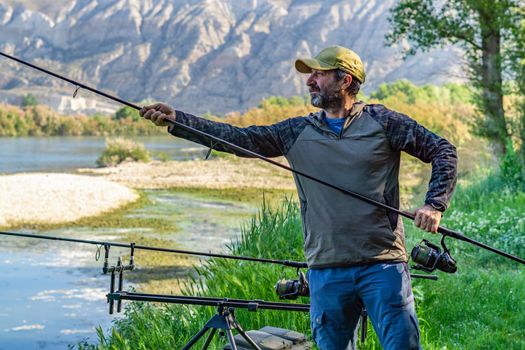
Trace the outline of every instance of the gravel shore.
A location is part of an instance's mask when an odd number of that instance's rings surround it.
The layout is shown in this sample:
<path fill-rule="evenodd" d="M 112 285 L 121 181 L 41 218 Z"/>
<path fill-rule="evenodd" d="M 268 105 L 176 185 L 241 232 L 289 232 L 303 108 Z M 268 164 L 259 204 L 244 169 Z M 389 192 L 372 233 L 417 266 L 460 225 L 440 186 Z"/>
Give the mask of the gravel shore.
<path fill-rule="evenodd" d="M 0 226 L 12 226 L 24 223 L 59 223 L 75 221 L 83 217 L 92 216 L 111 210 L 138 199 L 138 194 L 133 190 L 123 185 L 99 177 L 67 174 L 40 173 L 0 176 Z"/>
<path fill-rule="evenodd" d="M 237 188 L 279 189 L 292 191 L 295 187 L 292 176 L 289 172 L 257 159 L 251 159 L 227 157 L 208 160 L 174 161 L 165 162 L 155 161 L 148 163 L 131 162 L 123 163 L 115 167 L 92 169 L 78 169 L 81 173 L 101 176 L 108 180 L 117 182 L 130 187 L 140 189 L 156 189 L 182 187 L 189 188 L 203 188 L 214 189 Z M 279 160 L 285 162 L 284 158 Z"/>
<path fill-rule="evenodd" d="M 295 188 L 292 177 L 288 172 L 254 159 L 218 158 L 210 160 L 179 161 L 142 163 L 130 162 L 114 167 L 94 169 L 78 169 L 81 175 L 50 173 L 19 174 L 0 176 L 0 227 L 7 227 L 21 224 L 58 223 L 72 222 L 84 217 L 93 216 L 122 206 L 138 199 L 138 195 L 134 189 L 157 189 L 178 187 L 219 189 L 228 188 L 246 188 L 291 190 Z"/>

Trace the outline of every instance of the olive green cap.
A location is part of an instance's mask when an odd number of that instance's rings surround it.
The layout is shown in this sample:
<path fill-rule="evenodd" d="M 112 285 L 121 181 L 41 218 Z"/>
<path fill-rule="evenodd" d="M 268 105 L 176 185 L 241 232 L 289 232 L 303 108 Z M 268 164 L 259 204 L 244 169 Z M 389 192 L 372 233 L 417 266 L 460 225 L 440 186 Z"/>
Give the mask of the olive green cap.
<path fill-rule="evenodd" d="M 359 56 L 353 51 L 347 48 L 340 46 L 331 46 L 324 49 L 314 58 L 300 58 L 295 61 L 295 68 L 302 73 L 311 73 L 313 69 L 318 70 L 327 70 L 340 69 L 352 75 L 362 83 L 365 83 L 365 73 L 364 66 Z"/>

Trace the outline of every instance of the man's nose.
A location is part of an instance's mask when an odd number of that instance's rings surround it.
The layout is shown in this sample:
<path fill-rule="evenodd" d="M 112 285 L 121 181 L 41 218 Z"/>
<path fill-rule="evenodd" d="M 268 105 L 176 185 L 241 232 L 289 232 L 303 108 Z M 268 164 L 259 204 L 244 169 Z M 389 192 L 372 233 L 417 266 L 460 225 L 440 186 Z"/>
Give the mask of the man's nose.
<path fill-rule="evenodd" d="M 307 80 L 306 83 L 307 86 L 309 86 L 315 83 L 314 77 L 313 74 L 310 74 L 310 75 Z"/>

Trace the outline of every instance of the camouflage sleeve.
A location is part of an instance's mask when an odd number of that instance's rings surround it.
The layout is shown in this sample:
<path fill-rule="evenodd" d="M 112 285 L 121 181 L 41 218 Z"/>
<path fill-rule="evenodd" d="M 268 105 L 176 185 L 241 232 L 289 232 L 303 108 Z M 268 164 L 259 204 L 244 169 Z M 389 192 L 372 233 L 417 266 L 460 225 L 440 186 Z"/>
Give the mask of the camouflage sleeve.
<path fill-rule="evenodd" d="M 176 120 L 180 123 L 214 136 L 233 144 L 267 157 L 276 157 L 285 155 L 297 137 L 297 127 L 294 127 L 301 118 L 293 118 L 268 126 L 252 126 L 244 128 L 233 126 L 229 124 L 213 121 L 191 115 L 180 111 L 176 111 Z M 206 136 L 197 134 L 183 129 L 174 125 L 168 127 L 168 132 L 173 135 L 179 137 L 201 144 L 219 151 L 231 153 L 241 157 L 252 157 L 231 147 L 212 140 Z"/>
<path fill-rule="evenodd" d="M 428 190 L 426 195 L 425 204 L 428 204 L 441 211 L 445 211 L 451 199 L 457 179 L 457 155 L 455 146 L 445 139 L 430 131 L 406 115 L 389 110 L 383 107 L 378 113 L 391 145 L 394 150 L 403 151 L 427 163 L 432 163 L 432 172 Z"/>

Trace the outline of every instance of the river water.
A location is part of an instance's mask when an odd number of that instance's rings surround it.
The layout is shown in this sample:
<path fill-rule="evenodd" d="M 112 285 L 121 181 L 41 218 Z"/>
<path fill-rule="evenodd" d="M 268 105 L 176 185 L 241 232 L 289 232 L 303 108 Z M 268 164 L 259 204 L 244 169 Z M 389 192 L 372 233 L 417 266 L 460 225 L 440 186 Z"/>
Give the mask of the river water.
<path fill-rule="evenodd" d="M 80 168 L 96 167 L 96 160 L 105 148 L 105 139 L 101 137 L 48 137 L 36 138 L 32 137 L 0 138 L 0 173 L 39 172 L 50 172 L 69 171 Z M 204 157 L 206 148 L 197 144 L 169 136 L 164 137 L 133 137 L 135 141 L 143 143 L 154 156 L 158 151 L 166 154 L 173 160 L 184 160 Z"/>
<path fill-rule="evenodd" d="M 116 315 L 109 316 L 105 296 L 109 288 L 109 277 L 101 274 L 102 261 L 95 261 L 95 246 L 1 236 L 0 244 L 0 350 L 46 349 L 50 350 L 67 349 L 69 344 L 75 344 L 83 340 L 93 343 L 97 339 L 95 330 L 98 326 L 107 331 Z M 130 216 L 150 217 L 175 215 L 180 231 L 170 236 L 177 248 L 205 251 L 224 251 L 224 245 L 239 234 L 241 223 L 256 212 L 256 208 L 243 204 L 226 201 L 209 200 L 189 194 L 166 191 L 147 191 L 152 205 L 129 212 Z M 104 138 L 30 138 L 0 139 L 0 173 L 9 174 L 20 172 L 69 171 L 81 167 L 94 167 L 96 159 L 104 147 Z M 202 156 L 205 151 L 191 143 L 176 141 L 172 138 L 139 138 L 149 150 L 166 152 L 174 159 L 185 159 Z M 119 229 L 94 229 L 87 227 L 43 231 L 38 233 L 72 238 L 122 242 Z M 112 248 L 113 261 L 120 253 Z M 144 233 L 145 228 L 137 228 L 137 233 Z"/>

